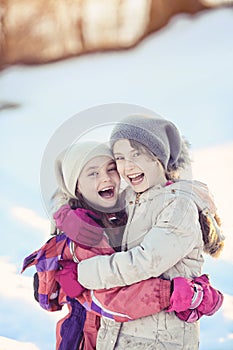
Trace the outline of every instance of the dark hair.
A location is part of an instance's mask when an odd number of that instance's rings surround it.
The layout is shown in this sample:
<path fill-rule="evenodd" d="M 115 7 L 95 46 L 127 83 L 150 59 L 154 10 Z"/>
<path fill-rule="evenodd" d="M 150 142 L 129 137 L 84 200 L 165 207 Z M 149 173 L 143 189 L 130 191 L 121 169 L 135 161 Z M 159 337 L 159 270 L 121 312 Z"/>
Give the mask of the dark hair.
<path fill-rule="evenodd" d="M 137 150 L 142 152 L 144 154 L 151 158 L 153 160 L 158 159 L 148 148 L 139 142 L 135 140 L 129 139 L 129 142 L 131 146 L 132 147 Z"/>
<path fill-rule="evenodd" d="M 111 213 L 104 212 L 97 210 L 89 205 L 86 201 L 82 195 L 82 194 L 77 191 L 76 192 L 76 197 L 78 198 L 70 198 L 68 202 L 68 203 L 73 210 L 77 209 L 78 208 L 82 208 L 90 210 L 97 214 L 100 219 L 95 219 L 96 222 L 101 226 L 107 228 L 112 228 L 121 226 L 125 226 L 127 222 L 127 215 L 124 209 L 116 212 L 117 213 L 114 212 L 116 219 L 114 220 L 109 220 L 109 214 Z"/>
<path fill-rule="evenodd" d="M 113 213 L 102 212 L 95 209 L 88 204 L 83 197 L 82 194 L 76 191 L 76 198 L 70 198 L 68 203 L 73 210 L 80 208 L 88 209 L 97 214 L 98 218 L 93 218 L 97 224 L 105 228 L 105 231 L 108 236 L 109 243 L 115 251 L 121 251 L 121 245 L 123 232 L 125 227 L 127 223 L 128 217 L 125 209 L 117 211 Z"/>

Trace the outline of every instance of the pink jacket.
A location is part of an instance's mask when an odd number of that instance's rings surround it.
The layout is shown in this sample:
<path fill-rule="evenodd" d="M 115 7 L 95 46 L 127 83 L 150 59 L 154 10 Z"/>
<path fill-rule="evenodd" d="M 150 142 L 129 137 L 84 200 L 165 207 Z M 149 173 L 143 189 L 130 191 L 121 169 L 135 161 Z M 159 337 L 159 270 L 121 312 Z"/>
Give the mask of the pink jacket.
<path fill-rule="evenodd" d="M 170 298 L 170 281 L 157 278 L 153 278 L 133 284 L 129 286 L 112 288 L 107 290 L 87 290 L 77 299 L 87 310 L 84 328 L 85 350 L 91 350 L 95 349 L 97 332 L 99 327 L 99 316 L 114 320 L 118 322 L 125 322 L 136 319 L 159 312 L 169 306 Z M 59 259 L 79 261 L 84 260 L 97 255 L 110 255 L 115 252 L 109 245 L 105 236 L 97 246 L 87 249 L 79 246 L 72 241 L 64 234 L 51 238 L 45 245 L 25 259 L 22 271 L 31 266 L 36 265 L 39 281 L 39 288 L 38 292 L 40 305 L 48 311 L 53 311 L 60 310 L 64 304 L 68 304 L 69 310 L 71 312 L 70 306 L 65 294 L 62 289 L 58 292 L 58 286 L 54 276 L 58 268 Z M 63 323 L 69 316 L 69 314 L 57 323 L 57 340 L 56 349 L 59 349 L 61 338 L 60 330 Z"/>

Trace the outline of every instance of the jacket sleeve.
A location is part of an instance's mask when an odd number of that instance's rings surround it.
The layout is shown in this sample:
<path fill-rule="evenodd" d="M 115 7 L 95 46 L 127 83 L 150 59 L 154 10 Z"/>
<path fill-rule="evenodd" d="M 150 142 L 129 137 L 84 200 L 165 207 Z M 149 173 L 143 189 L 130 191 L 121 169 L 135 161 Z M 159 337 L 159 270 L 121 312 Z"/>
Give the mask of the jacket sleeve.
<path fill-rule="evenodd" d="M 68 245 L 69 240 L 64 234 L 59 236 L 55 236 L 51 238 L 38 250 L 34 252 L 24 259 L 22 270 L 23 273 L 28 267 L 35 265 L 37 271 L 36 278 L 36 283 L 34 283 L 34 296 L 36 293 L 36 299 L 39 303 L 42 308 L 49 311 L 54 311 L 61 310 L 63 304 L 64 293 L 61 289 L 59 290 L 58 284 L 55 279 L 55 273 L 58 268 L 58 261 L 63 252 Z"/>
<path fill-rule="evenodd" d="M 79 300 L 88 311 L 92 311 L 98 315 L 111 319 L 118 322 L 125 322 L 143 317 L 160 312 L 169 306 L 170 300 L 171 281 L 158 278 L 153 278 L 136 283 L 129 286 L 112 288 L 113 289 L 93 290 L 86 290 Z"/>
<path fill-rule="evenodd" d="M 187 197 L 182 196 L 178 196 L 165 208 L 156 219 L 155 225 L 148 231 L 140 245 L 124 252 L 119 252 L 109 256 L 98 256 L 81 262 L 78 266 L 78 279 L 80 283 L 88 289 L 99 289 L 130 285 L 140 281 L 159 276 L 166 271 L 191 252 L 196 245 L 200 243 L 200 227 L 198 215 L 198 210 L 194 202 Z"/>

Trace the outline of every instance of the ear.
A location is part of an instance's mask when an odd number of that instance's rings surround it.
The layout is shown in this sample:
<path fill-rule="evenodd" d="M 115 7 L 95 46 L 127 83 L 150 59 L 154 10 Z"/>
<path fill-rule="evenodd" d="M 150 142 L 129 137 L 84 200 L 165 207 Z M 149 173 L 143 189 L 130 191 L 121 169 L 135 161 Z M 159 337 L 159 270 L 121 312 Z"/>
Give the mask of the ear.
<path fill-rule="evenodd" d="M 166 172 L 165 171 L 164 167 L 161 161 L 157 158 L 156 157 L 155 162 L 156 162 L 158 167 L 160 168 L 162 172 Z"/>
<path fill-rule="evenodd" d="M 79 186 L 78 182 L 77 180 L 76 189 L 76 193 L 82 194 Z"/>

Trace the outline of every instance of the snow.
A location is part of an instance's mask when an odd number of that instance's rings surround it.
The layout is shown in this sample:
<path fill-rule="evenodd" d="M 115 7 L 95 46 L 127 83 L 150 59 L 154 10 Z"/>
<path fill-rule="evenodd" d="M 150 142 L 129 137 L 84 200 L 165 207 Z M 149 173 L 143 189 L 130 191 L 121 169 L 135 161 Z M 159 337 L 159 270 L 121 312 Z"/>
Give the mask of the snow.
<path fill-rule="evenodd" d="M 42 163 L 44 159 L 52 159 L 56 152 L 75 138 L 75 129 L 71 134 L 69 126 L 66 133 L 58 133 L 64 129 L 75 114 L 81 112 L 81 116 L 74 118 L 79 126 L 77 138 L 86 130 L 93 129 L 97 132 L 100 125 L 121 119 L 122 106 L 130 111 L 133 105 L 138 105 L 158 113 L 174 122 L 191 143 L 193 158 L 193 173 L 194 177 L 207 183 L 214 194 L 223 222 L 226 245 L 222 257 L 216 260 L 207 258 L 204 271 L 210 274 L 212 283 L 224 293 L 225 299 L 222 309 L 215 315 L 201 319 L 201 341 L 200 350 L 227 350 L 233 348 L 233 302 L 232 279 L 233 217 L 231 213 L 233 193 L 232 181 L 233 129 L 232 117 L 233 105 L 232 93 L 233 89 L 233 50 L 231 36 L 233 29 L 232 12 L 229 8 L 207 12 L 193 17 L 180 16 L 170 22 L 166 28 L 149 37 L 134 49 L 123 52 L 115 52 L 92 54 L 42 66 L 12 66 L 0 73 L 0 98 L 3 103 L 15 104 L 15 108 L 2 110 L 0 121 L 1 170 L 0 199 L 1 221 L 2 229 L 0 251 L 0 269 L 1 273 L 0 296 L 1 330 L 0 349 L 51 350 L 55 348 L 55 321 L 62 317 L 63 313 L 48 313 L 40 308 L 33 298 L 32 281 L 33 269 L 20 276 L 23 258 L 42 245 L 49 234 L 48 202 L 52 184 L 50 176 L 51 162 Z M 109 116 L 102 116 L 100 107 L 99 113 L 84 118 L 85 110 L 94 106 L 110 103 L 130 104 L 119 106 L 113 104 L 109 111 Z M 53 153 L 49 156 L 45 151 L 54 139 L 56 133 L 61 136 L 54 143 Z M 108 126 L 105 132 L 100 128 L 98 137 L 108 139 Z M 45 163 L 47 170 L 43 169 Z"/>

